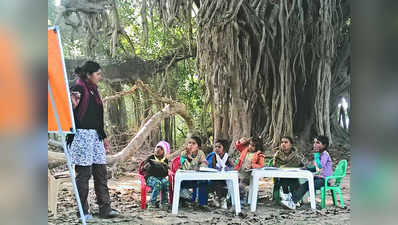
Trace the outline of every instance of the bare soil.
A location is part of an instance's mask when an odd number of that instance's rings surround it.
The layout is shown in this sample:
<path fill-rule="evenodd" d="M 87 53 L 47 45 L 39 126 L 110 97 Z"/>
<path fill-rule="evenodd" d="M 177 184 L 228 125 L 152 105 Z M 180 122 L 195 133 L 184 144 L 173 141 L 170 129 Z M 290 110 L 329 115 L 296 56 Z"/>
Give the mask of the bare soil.
<path fill-rule="evenodd" d="M 242 213 L 236 216 L 233 208 L 225 210 L 214 207 L 209 199 L 209 206 L 212 212 L 206 212 L 192 207 L 184 208 L 180 206 L 179 211 L 177 216 L 171 214 L 171 209 L 164 211 L 157 209 L 151 211 L 140 209 L 140 182 L 137 176 L 135 175 L 138 163 L 148 155 L 143 152 L 150 152 L 143 150 L 141 152 L 137 152 L 131 161 L 127 162 L 118 173 L 118 176 L 109 179 L 109 186 L 112 202 L 112 207 L 121 212 L 122 217 L 111 219 L 100 219 L 96 214 L 98 207 L 95 203 L 95 197 L 92 180 L 90 180 L 90 192 L 89 196 L 90 210 L 94 215 L 94 220 L 89 224 L 116 224 L 120 225 L 135 224 L 215 224 L 219 225 L 252 224 L 350 224 L 350 179 L 351 171 L 349 165 L 347 175 L 341 184 L 342 188 L 345 207 L 334 206 L 332 200 L 331 195 L 327 196 L 326 208 L 321 210 L 320 207 L 320 196 L 318 191 L 316 196 L 317 210 L 311 210 L 309 202 L 304 204 L 295 210 L 290 210 L 276 204 L 271 200 L 272 194 L 272 180 L 268 178 L 263 179 L 260 184 L 259 198 L 256 212 L 251 214 L 249 206 L 242 208 Z M 67 182 L 62 184 L 59 189 L 57 211 L 57 219 L 49 211 L 48 216 L 48 223 L 64 225 L 80 224 L 76 214 L 77 207 L 71 183 Z M 349 155 L 337 152 L 331 152 L 332 158 L 336 165 L 338 160 L 344 158 L 349 159 Z M 149 201 L 149 194 L 147 198 Z"/>

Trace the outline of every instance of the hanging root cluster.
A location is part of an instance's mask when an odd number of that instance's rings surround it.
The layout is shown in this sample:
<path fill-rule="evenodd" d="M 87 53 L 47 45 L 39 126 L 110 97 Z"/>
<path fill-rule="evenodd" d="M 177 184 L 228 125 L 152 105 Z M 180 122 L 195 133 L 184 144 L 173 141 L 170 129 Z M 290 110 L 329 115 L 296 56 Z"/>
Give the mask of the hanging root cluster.
<path fill-rule="evenodd" d="M 304 134 L 324 134 L 332 137 L 330 125 L 331 101 L 331 87 L 342 87 L 337 82 L 344 83 L 341 93 L 345 93 L 350 84 L 342 81 L 349 77 L 348 72 L 343 79 L 341 73 L 349 64 L 349 56 L 336 66 L 337 58 L 349 42 L 348 35 L 342 35 L 349 16 L 349 3 L 345 0 L 328 0 L 314 1 L 292 0 L 242 0 L 220 1 L 207 0 L 186 2 L 174 0 L 160 2 L 160 10 L 169 22 L 179 17 L 181 10 L 189 8 L 186 4 L 194 4 L 199 10 L 196 16 L 198 26 L 197 49 L 197 62 L 200 74 L 205 81 L 207 99 L 205 105 L 211 107 L 214 134 L 214 138 L 227 138 L 235 140 L 243 136 L 261 136 L 269 146 L 276 146 L 283 135 L 294 136 Z"/>
<path fill-rule="evenodd" d="M 104 37 L 111 37 L 108 49 L 109 56 L 116 57 L 116 52 L 117 46 L 123 47 L 120 43 L 120 35 L 125 38 L 130 45 L 131 49 L 130 53 L 134 56 L 134 47 L 132 42 L 121 26 L 118 12 L 116 2 L 115 0 L 63 0 L 61 3 L 61 10 L 56 20 L 55 24 L 59 24 L 63 18 L 65 24 L 71 26 L 74 32 L 74 33 L 81 32 L 86 34 L 86 54 L 88 58 L 96 58 L 95 49 L 100 40 Z"/>

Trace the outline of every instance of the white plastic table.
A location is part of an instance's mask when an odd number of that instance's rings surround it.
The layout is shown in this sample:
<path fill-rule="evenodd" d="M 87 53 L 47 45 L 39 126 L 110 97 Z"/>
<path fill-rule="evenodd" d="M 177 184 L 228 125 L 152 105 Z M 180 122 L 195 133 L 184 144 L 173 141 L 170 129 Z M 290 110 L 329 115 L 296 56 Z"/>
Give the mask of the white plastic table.
<path fill-rule="evenodd" d="M 301 178 L 308 179 L 311 207 L 312 209 L 316 209 L 315 199 L 314 184 L 313 174 L 309 170 L 291 169 L 254 169 L 251 175 L 248 202 L 251 206 L 251 212 L 254 212 L 256 209 L 257 199 L 258 193 L 259 179 L 263 177 L 269 177 L 290 178 Z"/>
<path fill-rule="evenodd" d="M 238 175 L 238 171 L 209 172 L 200 171 L 184 170 L 178 170 L 175 175 L 175 179 L 172 209 L 172 214 L 177 214 L 178 210 L 180 194 L 181 182 L 184 180 L 226 180 L 229 193 L 231 194 L 232 203 L 235 207 L 236 215 L 237 215 L 241 212 L 240 201 L 239 190 Z"/>

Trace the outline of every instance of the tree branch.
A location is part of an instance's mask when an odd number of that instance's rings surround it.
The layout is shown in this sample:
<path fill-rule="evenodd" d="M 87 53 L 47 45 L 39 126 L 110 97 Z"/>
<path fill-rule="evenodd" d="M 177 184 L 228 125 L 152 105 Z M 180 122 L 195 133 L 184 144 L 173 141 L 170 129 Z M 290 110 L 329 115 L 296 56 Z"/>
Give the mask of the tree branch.
<path fill-rule="evenodd" d="M 120 92 L 112 96 L 105 97 L 103 100 L 103 102 L 107 102 L 108 101 L 117 99 L 126 95 L 128 95 L 134 93 L 135 91 L 138 87 L 139 86 L 135 85 L 129 90 Z"/>
<path fill-rule="evenodd" d="M 104 80 L 111 82 L 133 81 L 141 80 L 146 81 L 155 74 L 166 70 L 166 68 L 173 66 L 180 61 L 190 58 L 195 57 L 196 53 L 196 48 L 193 48 L 192 54 L 189 53 L 189 50 L 186 46 L 177 50 L 173 53 L 169 55 L 161 57 L 157 59 L 153 60 L 143 60 L 142 58 L 135 56 L 125 60 L 124 62 L 120 62 L 98 61 L 102 65 L 103 73 Z M 76 67 L 84 63 L 85 59 L 66 59 L 65 63 L 67 74 L 73 74 Z"/>

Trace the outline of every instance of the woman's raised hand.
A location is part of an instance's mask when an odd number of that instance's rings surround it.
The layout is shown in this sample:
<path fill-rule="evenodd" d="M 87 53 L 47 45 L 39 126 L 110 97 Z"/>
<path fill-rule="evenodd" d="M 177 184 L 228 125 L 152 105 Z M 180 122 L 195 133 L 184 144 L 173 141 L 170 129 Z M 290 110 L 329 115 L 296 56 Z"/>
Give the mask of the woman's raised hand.
<path fill-rule="evenodd" d="M 75 109 L 78 105 L 80 101 L 81 95 L 79 92 L 75 91 L 71 92 L 71 100 L 73 109 Z"/>

